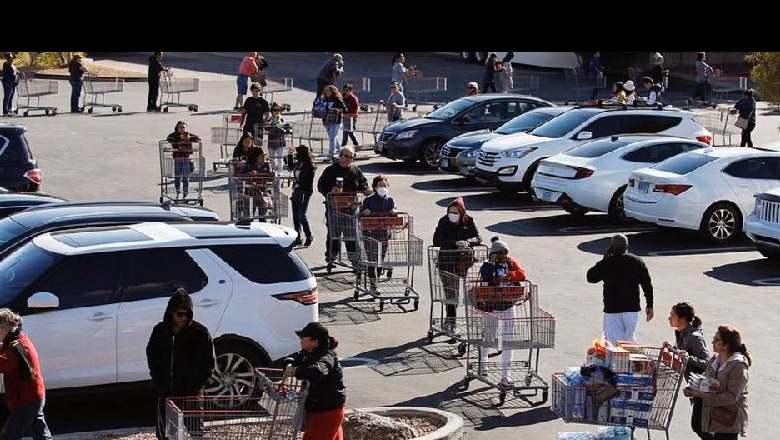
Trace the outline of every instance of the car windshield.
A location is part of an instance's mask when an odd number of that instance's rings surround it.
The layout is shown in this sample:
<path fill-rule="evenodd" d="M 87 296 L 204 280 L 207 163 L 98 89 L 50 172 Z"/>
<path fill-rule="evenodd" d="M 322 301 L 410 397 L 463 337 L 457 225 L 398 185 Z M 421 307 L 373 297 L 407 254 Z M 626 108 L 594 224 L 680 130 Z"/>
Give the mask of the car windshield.
<path fill-rule="evenodd" d="M 630 143 L 629 140 L 610 138 L 604 138 L 581 145 L 565 152 L 564 154 L 570 156 L 588 158 L 595 158 L 616 150 Z"/>
<path fill-rule="evenodd" d="M 707 155 L 698 153 L 683 153 L 664 160 L 652 167 L 655 169 L 666 172 L 675 173 L 681 175 L 687 174 L 713 161 L 717 160 L 717 157 Z"/>
<path fill-rule="evenodd" d="M 542 112 L 527 112 L 510 120 L 495 130 L 495 132 L 504 135 L 530 130 L 545 122 L 553 117 L 553 115 Z"/>
<path fill-rule="evenodd" d="M 64 256 L 41 249 L 32 242 L 29 242 L 0 261 L 0 306 L 6 306 L 43 273 L 59 261 Z"/>
<path fill-rule="evenodd" d="M 543 137 L 558 138 L 564 136 L 589 119 L 600 110 L 597 109 L 573 109 L 553 118 L 531 131 L 530 134 Z"/>
<path fill-rule="evenodd" d="M 440 120 L 449 120 L 468 109 L 474 105 L 474 101 L 462 98 L 450 102 L 425 115 L 425 118 Z"/>
<path fill-rule="evenodd" d="M 10 243 L 15 242 L 17 238 L 30 229 L 28 228 L 7 217 L 7 218 L 0 220 L 0 256 L 3 252 L 3 251 Z"/>

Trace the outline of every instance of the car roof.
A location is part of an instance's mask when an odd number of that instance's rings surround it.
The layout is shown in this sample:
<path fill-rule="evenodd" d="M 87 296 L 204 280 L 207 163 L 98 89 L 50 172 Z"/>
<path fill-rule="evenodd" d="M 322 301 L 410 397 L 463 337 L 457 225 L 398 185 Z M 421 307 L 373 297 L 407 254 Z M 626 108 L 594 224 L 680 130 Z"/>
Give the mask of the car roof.
<path fill-rule="evenodd" d="M 763 150 L 741 147 L 711 147 L 702 149 L 694 150 L 687 153 L 702 154 L 719 158 L 741 157 L 758 156 L 769 156 L 780 157 L 780 152 Z"/>
<path fill-rule="evenodd" d="M 546 100 L 532 95 L 515 94 L 495 93 L 487 93 L 485 94 L 481 94 L 470 96 L 465 96 L 457 99 L 474 101 L 475 102 L 495 101 L 500 100 L 514 100 L 518 98 L 524 98 L 529 100 L 534 101 L 545 103 L 549 103 L 551 107 L 555 105 L 551 102 Z"/>
<path fill-rule="evenodd" d="M 27 127 L 23 125 L 17 123 L 7 122 L 0 122 L 0 130 L 7 129 L 26 131 L 27 131 Z"/>
<path fill-rule="evenodd" d="M 136 218 L 140 221 L 158 219 L 170 219 L 174 220 L 178 217 L 187 217 L 186 211 L 196 207 L 182 207 L 176 206 L 174 210 L 170 210 L 160 205 L 124 205 L 120 204 L 94 205 L 90 204 L 80 205 L 65 204 L 47 204 L 29 208 L 23 211 L 12 214 L 9 218 L 20 224 L 31 227 L 43 224 L 75 222 L 73 223 L 95 221 L 102 219 L 119 219 Z M 198 210 L 198 212 L 208 213 L 208 210 L 204 211 Z M 178 212 L 181 208 L 184 212 Z"/>
<path fill-rule="evenodd" d="M 227 223 L 182 223 L 145 222 L 133 224 L 116 226 L 70 229 L 46 233 L 33 237 L 33 244 L 50 251 L 66 255 L 145 248 L 170 247 L 174 246 L 193 247 L 215 244 L 229 244 L 274 243 L 277 238 L 285 237 L 289 242 L 297 236 L 292 228 L 278 224 L 255 222 L 245 226 Z"/>
<path fill-rule="evenodd" d="M 15 192 L 10 192 L 4 193 L 0 192 L 0 206 L 16 206 L 20 204 L 25 204 L 25 202 L 53 203 L 66 200 L 55 196 L 43 193 Z"/>

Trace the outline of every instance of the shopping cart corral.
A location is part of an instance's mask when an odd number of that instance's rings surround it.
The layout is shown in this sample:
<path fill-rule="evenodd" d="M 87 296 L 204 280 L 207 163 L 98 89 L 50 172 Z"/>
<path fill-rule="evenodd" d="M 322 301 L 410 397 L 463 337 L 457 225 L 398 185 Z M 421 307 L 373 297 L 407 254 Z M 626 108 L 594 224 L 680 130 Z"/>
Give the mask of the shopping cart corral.
<path fill-rule="evenodd" d="M 201 396 L 168 398 L 166 402 L 165 421 L 165 437 L 170 440 L 189 440 L 199 438 L 213 440 L 298 440 L 305 417 L 304 404 L 308 393 L 309 383 L 292 377 L 284 377 L 282 369 L 258 368 L 255 372 L 255 382 L 259 392 L 252 396 Z M 239 399 L 243 404 L 239 406 L 235 404 Z"/>
<path fill-rule="evenodd" d="M 161 105 L 163 112 L 168 112 L 169 107 L 186 107 L 189 111 L 198 112 L 198 105 L 194 103 L 185 103 L 180 100 L 183 93 L 190 93 L 199 91 L 199 78 L 183 78 L 177 77 L 172 73 L 164 74 L 161 77 L 160 88 L 163 95 Z"/>
<path fill-rule="evenodd" d="M 17 100 L 17 112 L 23 108 L 22 116 L 28 116 L 31 111 L 41 111 L 48 116 L 55 116 L 57 113 L 57 107 L 49 106 L 44 106 L 40 104 L 40 98 L 49 95 L 54 95 L 58 93 L 58 82 L 54 80 L 38 79 L 32 77 L 26 74 L 22 74 L 16 90 Z"/>
<path fill-rule="evenodd" d="M 203 206 L 202 188 L 205 175 L 205 159 L 203 155 L 202 142 L 181 142 L 173 143 L 162 139 L 159 143 L 159 155 L 161 171 L 160 190 L 160 204 L 167 200 L 173 203 L 196 204 Z"/>
<path fill-rule="evenodd" d="M 124 78 L 117 78 L 99 77 L 92 73 L 87 72 L 84 77 L 83 85 L 85 94 L 84 103 L 84 107 L 88 113 L 93 113 L 95 107 L 107 107 L 112 109 L 112 112 L 122 112 L 122 105 L 115 103 L 106 103 L 105 98 L 107 94 L 123 92 L 124 88 Z"/>

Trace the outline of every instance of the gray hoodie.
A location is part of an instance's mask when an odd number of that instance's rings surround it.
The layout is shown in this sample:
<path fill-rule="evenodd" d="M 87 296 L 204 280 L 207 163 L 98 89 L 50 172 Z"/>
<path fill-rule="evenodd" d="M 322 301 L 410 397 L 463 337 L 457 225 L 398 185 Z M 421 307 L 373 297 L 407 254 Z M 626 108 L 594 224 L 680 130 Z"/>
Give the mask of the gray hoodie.
<path fill-rule="evenodd" d="M 706 363 L 710 355 L 706 345 L 706 342 L 699 326 L 689 325 L 681 331 L 675 329 L 675 336 L 676 348 L 680 350 L 685 350 L 689 356 L 686 367 L 685 374 L 686 381 L 689 381 L 690 375 L 692 373 L 702 374 L 705 370 Z"/>

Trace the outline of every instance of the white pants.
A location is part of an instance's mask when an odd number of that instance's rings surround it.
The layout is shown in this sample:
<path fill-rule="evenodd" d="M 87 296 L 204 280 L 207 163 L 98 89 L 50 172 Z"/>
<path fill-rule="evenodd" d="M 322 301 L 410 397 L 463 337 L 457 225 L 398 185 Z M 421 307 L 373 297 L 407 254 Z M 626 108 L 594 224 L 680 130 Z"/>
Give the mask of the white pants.
<path fill-rule="evenodd" d="M 619 341 L 632 341 L 636 342 L 636 338 L 635 333 L 638 322 L 639 312 L 623 312 L 621 313 L 605 313 L 603 317 L 603 331 L 606 339 L 615 345 Z"/>
<path fill-rule="evenodd" d="M 483 315 L 484 331 L 484 347 L 480 352 L 482 365 L 488 362 L 488 353 L 486 347 L 493 346 L 502 351 L 501 355 L 502 359 L 502 378 L 510 378 L 509 370 L 512 359 L 512 350 L 503 348 L 503 342 L 517 339 L 514 335 L 514 321 L 515 315 L 514 306 L 504 311 L 494 311 L 489 314 Z"/>

